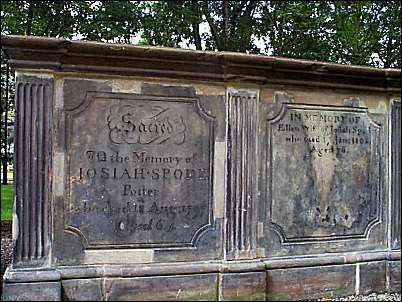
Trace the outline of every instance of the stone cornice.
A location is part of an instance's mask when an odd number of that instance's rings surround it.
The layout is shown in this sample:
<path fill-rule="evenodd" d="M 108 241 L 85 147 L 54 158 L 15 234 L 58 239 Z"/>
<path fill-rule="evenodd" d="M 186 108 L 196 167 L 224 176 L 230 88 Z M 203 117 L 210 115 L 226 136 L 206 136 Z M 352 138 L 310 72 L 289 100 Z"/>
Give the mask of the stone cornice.
<path fill-rule="evenodd" d="M 400 84 L 401 69 L 386 69 L 303 60 L 229 52 L 218 52 L 189 50 L 169 48 L 136 46 L 124 44 L 114 44 L 68 40 L 42 37 L 1 35 L 1 42 L 2 47 L 9 59 L 9 63 L 13 68 L 38 69 L 45 69 L 60 72 L 84 72 L 130 76 L 156 77 L 203 81 L 253 83 L 259 85 L 271 84 L 288 85 L 296 85 L 333 88 L 347 88 L 370 91 L 396 92 L 400 94 Z"/>

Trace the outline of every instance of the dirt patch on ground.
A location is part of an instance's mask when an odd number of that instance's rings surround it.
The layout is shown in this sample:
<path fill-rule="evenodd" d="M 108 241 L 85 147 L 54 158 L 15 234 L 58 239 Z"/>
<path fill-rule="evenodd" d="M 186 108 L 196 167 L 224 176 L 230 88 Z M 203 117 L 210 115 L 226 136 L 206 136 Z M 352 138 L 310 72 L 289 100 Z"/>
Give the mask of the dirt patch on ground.
<path fill-rule="evenodd" d="M 1 221 L 1 281 L 2 281 L 4 273 L 7 267 L 11 262 L 12 254 L 12 222 L 10 221 Z"/>
<path fill-rule="evenodd" d="M 11 239 L 12 237 L 12 221 L 3 221 L 2 219 L 1 224 L 1 238 L 7 238 Z"/>

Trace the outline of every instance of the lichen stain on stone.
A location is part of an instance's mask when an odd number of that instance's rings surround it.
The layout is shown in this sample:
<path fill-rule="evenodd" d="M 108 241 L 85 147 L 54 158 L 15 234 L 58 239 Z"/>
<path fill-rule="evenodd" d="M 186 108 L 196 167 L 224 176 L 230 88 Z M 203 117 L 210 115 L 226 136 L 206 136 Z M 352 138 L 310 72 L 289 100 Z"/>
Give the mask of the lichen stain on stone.
<path fill-rule="evenodd" d="M 70 182 L 71 184 L 76 182 L 80 182 L 81 181 L 79 176 L 70 176 Z"/>
<path fill-rule="evenodd" d="M 329 203 L 329 196 L 332 185 L 333 180 L 335 173 L 335 169 L 339 161 L 335 156 L 321 155 L 317 152 L 312 152 L 310 157 L 315 188 L 318 194 L 319 200 L 319 208 L 321 216 L 326 217 L 328 209 Z M 310 150 L 315 146 L 315 148 L 326 148 L 325 142 L 321 139 L 320 141 L 309 142 Z M 306 132 L 307 137 L 314 137 L 316 134 L 309 129 L 313 129 L 310 124 L 306 126 L 310 126 Z M 328 136 L 328 140 L 332 142 L 333 138 Z"/>
<path fill-rule="evenodd" d="M 357 160 L 353 162 L 353 179 L 356 186 L 357 187 L 362 187 L 364 186 L 364 182 L 366 179 L 366 175 L 367 167 L 369 166 L 370 152 L 368 151 L 363 153 L 361 157 Z"/>
<path fill-rule="evenodd" d="M 140 93 L 141 91 L 141 83 L 140 81 L 128 80 L 124 80 L 120 79 L 118 80 L 113 80 L 112 83 L 112 92 L 121 93 Z"/>
<path fill-rule="evenodd" d="M 338 224 L 347 228 L 351 228 L 353 224 L 356 220 L 356 218 L 353 214 L 351 210 L 347 207 L 340 207 L 338 210 L 337 214 L 335 219 L 337 220 Z"/>
<path fill-rule="evenodd" d="M 369 112 L 372 113 L 378 113 L 387 114 L 388 110 L 387 104 L 383 101 L 379 101 L 381 102 L 378 102 L 378 104 L 376 108 L 369 108 Z"/>

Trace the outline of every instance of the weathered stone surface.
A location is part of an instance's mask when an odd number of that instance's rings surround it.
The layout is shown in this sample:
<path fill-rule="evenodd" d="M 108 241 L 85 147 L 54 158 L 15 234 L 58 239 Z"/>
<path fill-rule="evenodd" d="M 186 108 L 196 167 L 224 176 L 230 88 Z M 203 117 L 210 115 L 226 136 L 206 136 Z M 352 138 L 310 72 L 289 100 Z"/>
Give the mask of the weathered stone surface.
<path fill-rule="evenodd" d="M 375 292 L 379 292 L 383 291 L 386 287 L 386 261 L 377 261 L 379 262 L 364 263 L 358 264 L 359 268 L 358 270 L 359 276 L 359 285 L 358 292 L 361 294 L 365 294 Z"/>
<path fill-rule="evenodd" d="M 61 301 L 61 287 L 60 282 L 34 282 L 32 283 L 3 283 L 2 301 Z"/>
<path fill-rule="evenodd" d="M 395 105 L 400 98 L 400 71 L 375 69 L 229 53 L 195 52 L 143 47 L 107 45 L 25 37 L 2 37 L 2 44 L 17 70 L 16 103 L 17 107 L 14 234 L 14 262 L 5 275 L 4 296 L 12 300 L 36 299 L 103 300 L 287 300 L 320 298 L 389 289 L 400 290 L 400 201 L 399 173 L 400 121 Z"/>
<path fill-rule="evenodd" d="M 104 75 L 126 75 L 139 77 L 180 79 L 182 81 L 226 82 L 231 81 L 243 84 L 264 85 L 268 84 L 273 85 L 302 85 L 308 87 L 334 87 L 340 89 L 354 89 L 358 91 L 380 91 L 386 93 L 390 91 L 400 93 L 400 69 L 385 69 L 360 66 L 348 66 L 325 62 L 292 59 L 268 56 L 251 56 L 244 53 L 222 53 L 206 51 L 192 51 L 160 47 L 139 47 L 132 45 L 118 45 L 95 43 L 89 43 L 85 41 L 68 41 L 61 39 L 50 39 L 43 37 L 19 37 L 2 35 L 2 47 L 13 59 L 11 63 L 13 68 L 40 68 L 59 72 L 94 73 Z"/>
<path fill-rule="evenodd" d="M 174 247 L 194 246 L 199 236 L 212 227 L 213 216 L 212 209 L 212 190 L 214 135 L 214 119 L 204 111 L 196 99 L 173 99 L 143 95 L 97 93 L 88 95 L 81 105 L 67 114 L 67 149 L 69 161 L 67 175 L 68 183 L 67 218 L 66 229 L 76 234 L 86 247 Z M 92 134 L 96 128 L 96 135 Z"/>
<path fill-rule="evenodd" d="M 82 101 L 86 98 L 86 94 L 91 91 L 108 92 L 112 91 L 112 87 L 110 81 L 105 80 L 83 79 L 76 79 L 66 78 L 63 82 L 63 87 L 60 89 L 63 94 L 63 110 L 70 111 L 75 109 L 81 105 Z"/>
<path fill-rule="evenodd" d="M 50 133 L 52 125 L 53 77 L 36 74 L 28 76 L 20 75 L 16 76 L 16 107 L 17 111 L 16 126 L 15 158 L 16 162 L 15 173 L 15 205 L 14 236 L 15 242 L 14 246 L 13 261 L 14 266 L 25 267 L 30 266 L 37 267 L 43 265 L 47 258 L 51 247 L 51 238 L 49 220 L 49 196 L 51 176 L 49 172 L 51 165 L 51 147 L 52 137 Z"/>
<path fill-rule="evenodd" d="M 367 237 L 371 227 L 380 221 L 380 187 L 379 174 L 381 151 L 380 131 L 381 127 L 371 120 L 364 109 L 312 106 L 285 104 L 279 115 L 267 121 L 268 143 L 267 153 L 268 165 L 267 171 L 270 182 L 267 194 L 270 198 L 271 208 L 269 215 L 269 221 L 280 237 L 283 243 L 340 239 L 347 238 Z"/>
<path fill-rule="evenodd" d="M 230 145 L 227 158 L 228 180 L 229 186 L 227 196 L 227 213 L 228 225 L 226 238 L 227 242 L 228 256 L 237 259 L 252 257 L 256 252 L 256 230 L 255 226 L 257 202 L 257 167 L 256 163 L 257 157 L 257 139 L 256 134 L 258 97 L 258 91 L 251 89 L 238 89 L 231 87 L 228 90 L 228 118 L 229 122 L 228 131 L 228 140 Z"/>
<path fill-rule="evenodd" d="M 390 217 L 391 221 L 391 247 L 394 249 L 401 249 L 401 104 L 400 100 L 395 100 L 392 105 L 391 126 L 392 124 L 391 135 L 391 149 L 392 147 L 391 168 L 392 173 L 391 180 L 391 190 L 392 194 L 391 203 L 391 210 L 392 216 Z"/>
<path fill-rule="evenodd" d="M 226 121 L 223 96 L 196 95 L 194 87 L 177 85 L 134 81 L 136 93 L 121 93 L 114 80 L 86 79 L 82 81 L 68 78 L 61 80 L 63 91 L 58 100 L 62 106 L 58 118 L 57 138 L 53 164 L 55 168 L 54 175 L 58 185 L 54 187 L 55 201 L 54 216 L 62 218 L 55 220 L 55 234 L 54 255 L 56 263 L 62 265 L 97 264 L 128 264 L 183 260 L 216 259 L 222 252 L 221 228 L 223 223 L 224 197 L 221 191 L 225 188 L 224 178 L 215 179 L 215 162 L 221 167 L 224 162 Z M 128 84 L 124 82 L 126 92 Z M 215 153 L 216 145 L 220 149 Z"/>
<path fill-rule="evenodd" d="M 265 271 L 263 272 L 237 273 L 225 273 L 220 275 L 220 287 L 219 300 L 226 301 L 265 301 L 266 293 L 266 275 Z"/>
<path fill-rule="evenodd" d="M 106 301 L 167 301 L 175 300 L 179 301 L 208 300 L 212 301 L 217 300 L 217 284 L 218 280 L 217 274 L 202 274 L 198 275 L 176 276 L 137 278 L 126 278 L 122 279 L 116 278 L 105 280 L 105 285 L 106 296 L 104 297 Z"/>
<path fill-rule="evenodd" d="M 387 272 L 389 280 L 388 286 L 387 290 L 391 292 L 401 292 L 401 262 L 400 260 L 398 261 L 389 261 L 387 265 Z"/>
<path fill-rule="evenodd" d="M 261 121 L 260 140 L 260 184 L 261 196 L 259 206 L 258 220 L 264 224 L 264 236 L 259 236 L 258 243 L 265 247 L 267 257 L 298 255 L 324 252 L 342 252 L 385 248 L 386 242 L 384 235 L 386 227 L 385 219 L 387 214 L 386 195 L 384 190 L 386 183 L 386 153 L 384 149 L 385 138 L 388 134 L 386 127 L 386 115 L 381 113 L 372 114 L 366 108 L 322 105 L 318 104 L 301 104 L 290 93 L 276 91 L 272 103 L 262 104 L 260 108 Z M 358 240 L 364 238 L 368 240 Z"/>
<path fill-rule="evenodd" d="M 343 265 L 341 266 L 325 266 L 301 268 L 269 270 L 267 272 L 267 295 L 266 297 L 268 301 L 283 301 L 304 300 L 345 296 L 355 293 L 355 280 L 356 270 L 355 265 Z"/>
<path fill-rule="evenodd" d="M 85 279 L 67 280 L 63 280 L 62 283 L 63 300 L 72 301 L 104 301 L 104 294 L 102 290 L 102 284 L 105 282 L 100 277 L 96 279 Z"/>

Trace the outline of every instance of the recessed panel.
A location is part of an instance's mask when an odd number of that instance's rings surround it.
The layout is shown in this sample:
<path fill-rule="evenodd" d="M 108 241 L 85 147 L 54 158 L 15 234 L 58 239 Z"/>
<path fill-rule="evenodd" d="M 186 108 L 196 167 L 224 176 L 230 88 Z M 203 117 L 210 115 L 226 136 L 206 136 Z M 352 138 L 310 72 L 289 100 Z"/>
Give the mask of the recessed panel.
<path fill-rule="evenodd" d="M 372 226 L 380 221 L 380 181 L 379 177 L 381 148 L 380 135 L 381 127 L 371 120 L 364 108 L 354 108 L 284 104 L 280 113 L 275 117 L 267 121 L 268 140 L 267 157 L 267 170 L 269 182 L 267 195 L 270 200 L 268 212 L 269 222 L 283 243 L 289 243 L 357 238 L 366 238 Z"/>
<path fill-rule="evenodd" d="M 118 247 L 194 247 L 198 238 L 212 226 L 212 171 L 214 135 L 213 118 L 203 111 L 196 98 L 181 98 L 105 93 L 88 93 L 84 102 L 67 114 L 68 192 L 66 230 L 78 236 L 87 248 Z"/>

